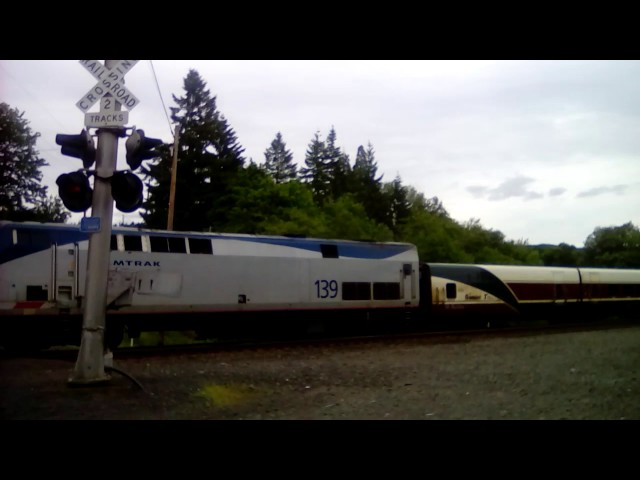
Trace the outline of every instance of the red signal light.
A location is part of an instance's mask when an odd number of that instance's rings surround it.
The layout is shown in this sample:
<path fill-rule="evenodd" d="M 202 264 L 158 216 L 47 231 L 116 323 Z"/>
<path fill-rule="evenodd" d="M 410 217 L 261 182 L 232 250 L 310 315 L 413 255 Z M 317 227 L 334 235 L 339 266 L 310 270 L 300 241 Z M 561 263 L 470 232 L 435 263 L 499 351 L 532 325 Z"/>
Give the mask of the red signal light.
<path fill-rule="evenodd" d="M 74 212 L 83 212 L 92 206 L 92 196 L 93 192 L 89 183 L 89 179 L 81 172 L 71 172 L 73 173 L 63 174 L 58 177 L 56 182 L 59 187 L 59 194 L 66 208 Z"/>

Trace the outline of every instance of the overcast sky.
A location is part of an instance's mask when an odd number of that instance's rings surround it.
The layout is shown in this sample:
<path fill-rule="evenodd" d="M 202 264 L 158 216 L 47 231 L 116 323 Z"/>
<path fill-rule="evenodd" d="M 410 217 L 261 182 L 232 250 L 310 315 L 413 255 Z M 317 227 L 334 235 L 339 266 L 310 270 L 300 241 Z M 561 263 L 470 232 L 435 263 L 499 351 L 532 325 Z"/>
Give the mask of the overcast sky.
<path fill-rule="evenodd" d="M 334 126 L 338 145 L 354 161 L 358 146 L 372 143 L 379 170 L 386 182 L 397 177 L 428 197 L 437 196 L 455 221 L 479 219 L 483 227 L 501 231 L 510 240 L 528 240 L 529 244 L 566 242 L 580 247 L 595 227 L 618 226 L 631 221 L 640 227 L 640 61 L 289 61 L 141 60 L 125 77 L 127 87 L 141 102 L 130 112 L 128 125 L 143 129 L 147 136 L 173 141 L 167 110 L 174 105 L 172 95 L 183 96 L 183 81 L 190 68 L 200 73 L 245 150 L 245 156 L 259 164 L 276 133 L 280 131 L 297 164 L 303 166 L 306 149 L 317 131 L 323 140 Z M 97 82 L 77 60 L 1 60 L 0 65 L 0 100 L 23 112 L 32 130 L 41 134 L 36 147 L 50 165 L 42 170 L 49 193 L 57 195 L 56 176 L 80 168 L 82 161 L 61 155 L 55 141 L 56 133 L 79 133 L 84 127 L 84 114 L 75 104 Z M 117 164 L 120 169 L 126 168 L 123 139 Z M 117 222 L 123 215 L 114 209 Z M 98 103 L 90 111 L 99 111 Z"/>

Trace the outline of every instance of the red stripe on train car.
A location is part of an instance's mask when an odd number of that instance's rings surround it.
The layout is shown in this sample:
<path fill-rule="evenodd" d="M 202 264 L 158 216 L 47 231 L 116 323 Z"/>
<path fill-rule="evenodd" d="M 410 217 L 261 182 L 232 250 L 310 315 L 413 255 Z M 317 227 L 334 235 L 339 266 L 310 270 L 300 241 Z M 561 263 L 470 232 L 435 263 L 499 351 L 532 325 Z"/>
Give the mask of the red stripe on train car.
<path fill-rule="evenodd" d="M 519 301 L 548 300 L 575 300 L 579 299 L 580 293 L 580 286 L 577 284 L 533 283 L 509 283 L 508 285 L 514 293 Z"/>
<path fill-rule="evenodd" d="M 22 302 L 18 302 L 14 305 L 14 309 L 37 309 L 41 307 L 46 302 L 42 301 L 20 301 Z"/>

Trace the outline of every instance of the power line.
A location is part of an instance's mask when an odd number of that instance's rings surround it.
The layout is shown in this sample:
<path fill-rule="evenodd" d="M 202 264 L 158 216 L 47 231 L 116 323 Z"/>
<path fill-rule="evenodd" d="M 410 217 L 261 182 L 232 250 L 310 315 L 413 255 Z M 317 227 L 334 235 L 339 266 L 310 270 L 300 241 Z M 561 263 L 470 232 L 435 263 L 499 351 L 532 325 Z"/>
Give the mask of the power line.
<path fill-rule="evenodd" d="M 151 60 L 149 60 L 157 88 L 163 107 L 164 112 L 167 119 L 171 134 L 173 137 L 174 132 L 171 128 L 171 121 L 167 112 L 167 109 L 162 96 L 159 85 L 155 69 Z"/>

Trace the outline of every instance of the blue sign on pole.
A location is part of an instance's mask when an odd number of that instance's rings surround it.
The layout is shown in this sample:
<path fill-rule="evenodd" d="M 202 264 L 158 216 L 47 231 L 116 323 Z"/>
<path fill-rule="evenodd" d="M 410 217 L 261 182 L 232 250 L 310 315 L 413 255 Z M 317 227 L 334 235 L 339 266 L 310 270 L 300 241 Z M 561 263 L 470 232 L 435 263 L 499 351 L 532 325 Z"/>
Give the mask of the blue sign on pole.
<path fill-rule="evenodd" d="M 81 219 L 80 228 L 81 232 L 91 233 L 95 233 L 100 232 L 101 226 L 100 217 L 84 217 Z"/>

